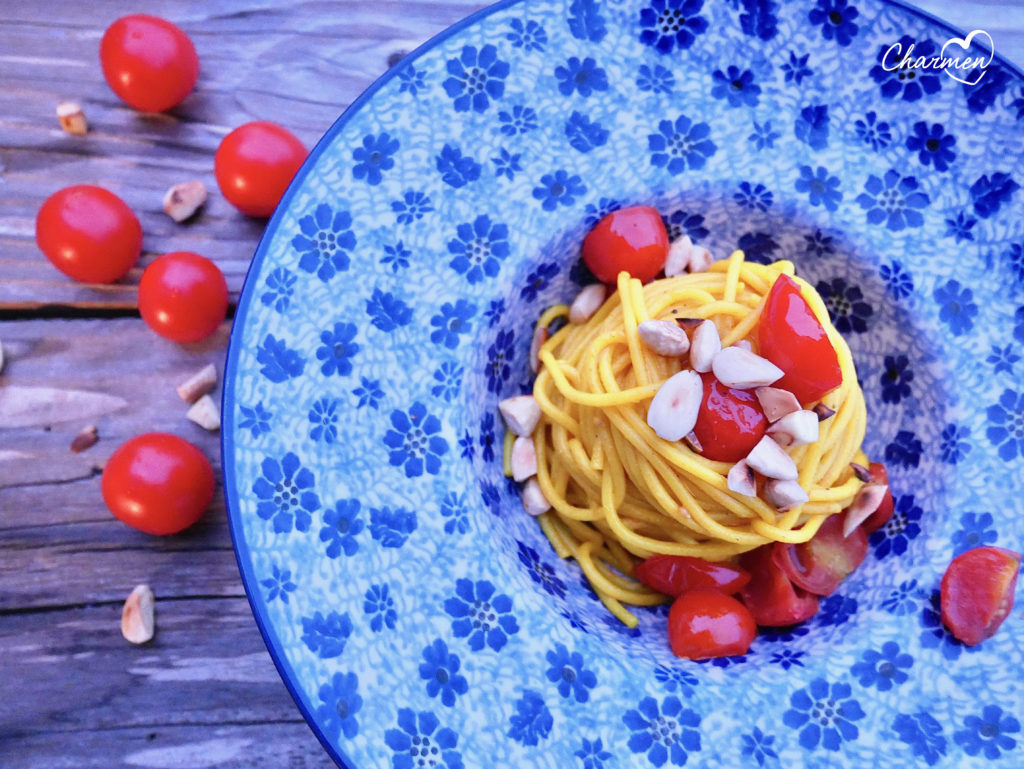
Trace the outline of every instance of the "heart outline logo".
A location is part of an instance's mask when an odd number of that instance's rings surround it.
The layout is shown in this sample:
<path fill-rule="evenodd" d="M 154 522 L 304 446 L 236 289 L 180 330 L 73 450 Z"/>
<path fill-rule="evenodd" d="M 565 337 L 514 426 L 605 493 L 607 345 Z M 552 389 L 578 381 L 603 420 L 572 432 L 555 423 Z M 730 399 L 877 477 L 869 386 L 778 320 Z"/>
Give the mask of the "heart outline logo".
<path fill-rule="evenodd" d="M 940 58 L 945 58 L 945 52 L 948 46 L 954 43 L 963 48 L 966 54 L 969 51 L 971 43 L 976 35 L 982 34 L 988 39 L 989 49 L 988 59 L 982 66 L 980 74 L 973 82 L 962 79 L 953 72 L 951 67 L 944 67 L 943 71 L 951 78 L 963 84 L 970 86 L 977 85 L 987 72 L 987 68 L 994 58 L 994 42 L 990 34 L 984 30 L 974 29 L 964 38 L 959 38 L 955 37 L 951 38 L 945 42 L 940 52 Z"/>

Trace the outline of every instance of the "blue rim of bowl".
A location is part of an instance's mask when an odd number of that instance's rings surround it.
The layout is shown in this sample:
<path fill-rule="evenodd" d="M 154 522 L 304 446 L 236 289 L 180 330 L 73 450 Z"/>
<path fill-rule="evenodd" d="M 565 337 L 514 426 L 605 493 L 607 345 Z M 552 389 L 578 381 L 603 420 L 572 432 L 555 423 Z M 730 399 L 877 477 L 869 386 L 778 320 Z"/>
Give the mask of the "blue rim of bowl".
<path fill-rule="evenodd" d="M 234 420 L 229 398 L 234 389 L 242 329 L 251 301 L 252 291 L 247 291 L 250 282 L 258 272 L 277 226 L 298 190 L 327 147 L 355 114 L 398 74 L 404 64 L 415 60 L 466 28 L 493 14 L 528 0 L 500 0 L 494 4 L 476 11 L 440 32 L 416 48 L 377 79 L 348 106 L 315 145 L 289 186 L 266 226 L 255 250 L 240 291 L 228 344 L 223 377 L 221 408 L 224 415 L 221 432 L 222 478 L 225 505 L 233 547 L 246 595 L 260 633 L 278 672 L 306 722 L 328 754 L 343 769 L 361 769 L 332 745 L 318 724 L 313 708 L 296 686 L 294 675 L 264 610 L 264 604 L 256 599 L 251 561 L 238 513 L 238 501 L 235 489 L 227 483 L 228 476 L 234 476 L 234 455 L 233 448 Z M 882 4 L 897 8 L 955 35 L 964 35 L 963 31 L 928 12 L 896 0 L 879 0 Z M 994 60 L 1024 80 L 1024 70 L 993 50 Z"/>

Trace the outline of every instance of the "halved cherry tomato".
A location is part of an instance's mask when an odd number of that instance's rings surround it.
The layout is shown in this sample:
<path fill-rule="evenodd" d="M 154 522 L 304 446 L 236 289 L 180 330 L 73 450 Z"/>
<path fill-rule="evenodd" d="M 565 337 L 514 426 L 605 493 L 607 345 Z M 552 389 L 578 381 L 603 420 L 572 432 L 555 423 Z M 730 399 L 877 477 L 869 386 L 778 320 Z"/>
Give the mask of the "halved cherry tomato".
<path fill-rule="evenodd" d="M 765 434 L 768 423 L 759 401 L 753 392 L 728 387 L 719 382 L 713 374 L 709 372 L 702 375 L 703 395 L 697 421 L 693 431 L 701 446 L 701 454 L 712 461 L 737 462 L 747 455 Z"/>
<path fill-rule="evenodd" d="M 970 549 L 953 559 L 942 578 L 940 590 L 940 605 L 942 622 L 958 639 L 971 647 L 994 635 L 1012 608 L 1022 554 L 1000 547 L 983 546 Z"/>
<path fill-rule="evenodd" d="M 803 405 L 816 401 L 842 383 L 842 376 L 836 352 L 822 326 L 801 294 L 798 284 L 787 275 L 780 275 L 771 288 L 760 318 L 758 334 L 759 354 L 783 370 L 786 374 L 772 386 L 791 391 Z"/>
<path fill-rule="evenodd" d="M 741 600 L 747 607 L 758 625 L 769 627 L 785 627 L 805 621 L 818 611 L 818 596 L 796 587 L 773 561 L 771 545 L 765 545 L 741 556 L 740 565 L 750 573 L 751 581 L 740 593 Z"/>
<path fill-rule="evenodd" d="M 100 187 L 89 185 L 75 185 L 57 191 L 42 204 L 36 217 L 36 241 L 41 251 L 56 268 L 73 279 L 89 283 L 112 283 L 130 270 L 138 260 L 142 246 L 142 228 L 136 215 L 117 195 Z"/>
<path fill-rule="evenodd" d="M 820 596 L 830 596 L 843 580 L 859 566 L 865 558 L 868 547 L 867 532 L 861 527 L 855 528 L 847 538 L 843 536 L 843 514 L 834 514 L 827 518 L 816 533 L 808 542 L 797 544 L 777 542 L 772 545 L 772 560 L 786 575 L 795 586 Z"/>
<path fill-rule="evenodd" d="M 894 512 L 894 502 L 891 490 L 888 488 L 879 506 L 869 517 L 862 522 L 860 526 L 867 534 L 871 534 L 886 524 Z M 887 469 L 882 463 L 873 462 L 869 464 L 870 482 L 888 485 Z"/>
<path fill-rule="evenodd" d="M 597 278 L 606 283 L 615 284 L 619 272 L 626 271 L 633 277 L 643 282 L 651 280 L 664 268 L 669 246 L 667 231 L 660 215 L 655 209 L 647 206 L 636 206 L 615 211 L 603 217 L 584 239 L 582 249 L 582 258 L 586 265 Z"/>
<path fill-rule="evenodd" d="M 148 534 L 167 535 L 179 532 L 195 523 L 208 507 L 214 495 L 215 479 L 210 463 L 200 449 L 184 439 L 171 434 L 155 432 L 140 435 L 127 441 L 114 452 L 106 463 L 101 480 L 102 495 L 109 510 L 121 521 Z"/>
<path fill-rule="evenodd" d="M 224 319 L 228 303 L 228 291 L 225 279 L 219 268 L 209 259 L 191 252 L 175 252 L 159 257 L 146 268 L 140 281 L 138 299 L 140 314 L 148 326 L 159 335 L 180 343 L 197 341 L 211 334 Z"/>
<path fill-rule="evenodd" d="M 716 563 L 694 557 L 670 555 L 656 555 L 646 559 L 636 566 L 635 572 L 638 579 L 650 588 L 674 597 L 696 588 L 716 589 L 727 594 L 736 594 L 750 581 L 750 575 L 744 570 L 734 565 L 726 563 Z"/>
<path fill-rule="evenodd" d="M 675 599 L 670 610 L 668 620 L 669 643 L 674 654 L 680 657 L 697 660 L 746 654 L 756 634 L 756 624 L 750 611 L 736 599 L 717 590 L 705 588 L 696 588 L 685 593 Z"/>
<path fill-rule="evenodd" d="M 199 75 L 199 62 L 194 45 L 186 33 L 169 21 L 155 16 L 137 14 L 123 17 L 115 21 L 105 32 L 100 45 L 100 58 L 104 77 L 111 88 L 118 96 L 135 109 L 148 112 L 161 112 L 176 106 L 193 90 Z"/>
<path fill-rule="evenodd" d="M 215 176 L 220 191 L 231 204 L 245 215 L 256 217 L 269 217 L 277 206 L 289 184 L 307 156 L 306 148 L 298 138 L 284 127 L 268 121 L 254 121 L 237 127 L 223 139 L 214 156 Z"/>

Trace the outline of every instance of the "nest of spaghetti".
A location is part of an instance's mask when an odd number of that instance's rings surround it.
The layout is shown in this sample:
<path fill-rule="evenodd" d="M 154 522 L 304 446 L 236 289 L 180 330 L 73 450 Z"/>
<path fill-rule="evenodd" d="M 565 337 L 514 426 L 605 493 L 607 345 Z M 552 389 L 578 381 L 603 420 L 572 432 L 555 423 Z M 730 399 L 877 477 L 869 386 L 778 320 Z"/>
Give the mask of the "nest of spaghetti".
<path fill-rule="evenodd" d="M 654 280 L 645 285 L 621 272 L 616 289 L 586 321 L 566 323 L 540 346 L 533 395 L 542 412 L 531 437 L 536 460 L 536 485 L 549 509 L 538 516 L 540 524 L 560 557 L 575 559 L 606 608 L 630 627 L 638 622 L 626 606 L 651 606 L 671 599 L 636 580 L 636 565 L 654 555 L 694 556 L 710 562 L 731 562 L 743 553 L 773 542 L 800 543 L 809 541 L 828 518 L 850 507 L 868 480 L 855 470 L 868 464 L 861 449 L 866 423 L 865 403 L 849 348 L 831 323 L 825 305 L 813 287 L 795 276 L 792 263 L 781 261 L 767 265 L 746 262 L 741 251 L 712 264 L 707 271 Z M 720 350 L 742 350 L 757 359 L 764 346 L 758 324 L 773 285 L 784 275 L 792 279 L 835 350 L 841 382 L 814 403 L 799 403 L 794 408 L 815 414 L 816 434 L 809 442 L 764 438 L 795 466 L 786 480 L 764 476 L 753 454 L 732 462 L 709 458 L 692 430 L 680 439 L 662 437 L 654 420 L 656 395 L 671 381 L 694 378 Z M 674 354 L 642 331 L 650 327 L 670 328 L 650 321 L 666 322 L 688 334 L 689 354 Z M 720 349 L 695 338 L 699 325 L 717 337 Z M 546 328 L 569 308 L 552 308 L 540 322 Z"/>

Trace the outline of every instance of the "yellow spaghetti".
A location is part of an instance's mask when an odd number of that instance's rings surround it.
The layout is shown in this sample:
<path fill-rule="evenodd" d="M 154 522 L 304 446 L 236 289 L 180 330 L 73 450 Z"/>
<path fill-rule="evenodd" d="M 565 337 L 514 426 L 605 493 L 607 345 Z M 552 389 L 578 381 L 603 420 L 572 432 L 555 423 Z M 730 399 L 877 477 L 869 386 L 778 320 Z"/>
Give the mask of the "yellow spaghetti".
<path fill-rule="evenodd" d="M 540 366 L 533 393 L 543 413 L 532 435 L 537 458 L 537 480 L 552 509 L 539 517 L 540 525 L 559 556 L 576 560 L 605 606 L 627 626 L 638 622 L 625 606 L 653 605 L 669 600 L 633 578 L 635 563 L 654 554 L 689 555 L 712 561 L 724 561 L 769 542 L 805 542 L 814 535 L 825 518 L 848 507 L 863 484 L 852 472 L 850 462 L 868 463 L 861 450 L 866 420 L 865 404 L 848 347 L 832 325 L 823 302 L 811 286 L 794 277 L 837 352 L 843 383 L 822 400 L 835 414 L 820 423 L 818 441 L 789 450 L 810 501 L 782 513 L 763 500 L 730 491 L 726 477 L 733 464 L 706 459 L 683 442 L 661 440 L 646 423 L 647 409 L 660 384 L 680 370 L 680 360 L 651 353 L 641 341 L 636 326 L 645 320 L 710 319 L 716 324 L 724 347 L 747 339 L 757 352 L 757 323 L 767 294 L 779 274 L 793 275 L 793 265 L 785 260 L 769 265 L 749 264 L 738 250 L 727 260 L 713 263 L 709 271 L 653 281 L 645 285 L 622 272 L 615 292 L 585 324 L 568 324 L 552 335 L 539 351 Z M 539 323 L 546 326 L 569 311 L 564 305 L 545 312 Z"/>

